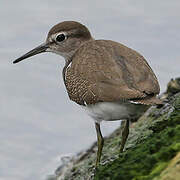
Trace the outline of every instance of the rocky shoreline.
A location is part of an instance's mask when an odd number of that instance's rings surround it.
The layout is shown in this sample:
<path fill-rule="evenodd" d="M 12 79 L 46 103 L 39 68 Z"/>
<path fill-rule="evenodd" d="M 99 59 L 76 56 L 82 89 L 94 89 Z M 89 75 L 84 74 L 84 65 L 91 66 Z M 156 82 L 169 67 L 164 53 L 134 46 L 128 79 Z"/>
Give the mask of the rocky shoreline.
<path fill-rule="evenodd" d="M 118 180 L 158 180 L 180 180 L 180 78 L 176 78 L 175 80 L 172 79 L 168 84 L 166 92 L 161 95 L 161 99 L 165 100 L 165 105 L 160 108 L 154 107 L 149 108 L 141 117 L 138 121 L 131 124 L 130 133 L 124 152 L 119 156 L 119 145 L 121 134 L 121 128 L 119 128 L 113 132 L 110 136 L 105 138 L 105 141 L 102 158 L 101 165 L 97 171 L 94 170 L 94 165 L 97 148 L 96 142 L 90 148 L 83 152 L 78 153 L 76 156 L 63 158 L 64 163 L 55 171 L 54 175 L 48 176 L 46 180 L 89 180 L 93 179 L 98 180 L 111 180 L 109 179 Z"/>

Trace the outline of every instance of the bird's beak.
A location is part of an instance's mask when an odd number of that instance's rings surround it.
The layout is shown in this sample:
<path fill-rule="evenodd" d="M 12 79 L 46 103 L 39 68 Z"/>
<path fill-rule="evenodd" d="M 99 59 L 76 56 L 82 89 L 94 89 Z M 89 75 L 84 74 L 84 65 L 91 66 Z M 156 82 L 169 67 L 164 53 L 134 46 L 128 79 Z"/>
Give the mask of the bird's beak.
<path fill-rule="evenodd" d="M 44 43 L 39 46 L 33 49 L 27 53 L 13 61 L 13 63 L 17 63 L 25 59 L 40 53 L 47 52 L 45 51 L 49 48 L 49 44 L 48 43 Z"/>

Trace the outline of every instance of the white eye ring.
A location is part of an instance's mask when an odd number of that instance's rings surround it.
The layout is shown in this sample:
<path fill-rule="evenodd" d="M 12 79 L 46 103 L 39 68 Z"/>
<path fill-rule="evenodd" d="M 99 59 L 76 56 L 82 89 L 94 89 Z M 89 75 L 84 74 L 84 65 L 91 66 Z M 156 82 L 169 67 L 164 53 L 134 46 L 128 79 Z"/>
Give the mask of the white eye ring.
<path fill-rule="evenodd" d="M 58 33 L 60 34 L 57 34 L 55 39 L 57 42 L 61 42 L 65 40 L 66 38 L 67 40 L 67 36 L 63 33 Z"/>

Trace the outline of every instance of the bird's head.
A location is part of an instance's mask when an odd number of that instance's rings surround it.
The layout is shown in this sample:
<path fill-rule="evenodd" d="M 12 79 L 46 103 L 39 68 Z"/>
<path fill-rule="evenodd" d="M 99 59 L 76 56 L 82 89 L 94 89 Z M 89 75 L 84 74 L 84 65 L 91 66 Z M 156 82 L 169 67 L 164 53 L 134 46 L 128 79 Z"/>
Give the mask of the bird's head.
<path fill-rule="evenodd" d="M 73 21 L 65 21 L 58 24 L 51 28 L 49 32 L 46 40 L 45 43 L 44 43 L 28 52 L 22 56 L 16 59 L 13 63 L 17 63 L 27 58 L 43 52 L 52 52 L 58 54 L 62 56 L 67 60 L 69 60 L 73 55 L 78 48 L 84 43 L 92 39 L 91 35 L 88 29 L 83 25 L 77 22 Z"/>

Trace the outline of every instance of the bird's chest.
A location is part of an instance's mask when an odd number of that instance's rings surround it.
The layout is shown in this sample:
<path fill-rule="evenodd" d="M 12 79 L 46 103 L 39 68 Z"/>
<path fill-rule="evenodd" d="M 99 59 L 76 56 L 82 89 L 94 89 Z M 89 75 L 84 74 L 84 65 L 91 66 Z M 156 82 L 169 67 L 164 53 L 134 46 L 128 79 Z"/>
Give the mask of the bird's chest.
<path fill-rule="evenodd" d="M 77 103 L 81 105 L 85 105 L 87 102 L 88 100 L 88 104 L 89 103 L 93 102 L 92 103 L 96 100 L 89 91 L 89 81 L 84 78 L 83 78 L 74 72 L 74 70 L 70 68 L 67 68 L 65 74 L 65 83 L 67 90 L 69 96 L 71 100 L 76 102 Z"/>

